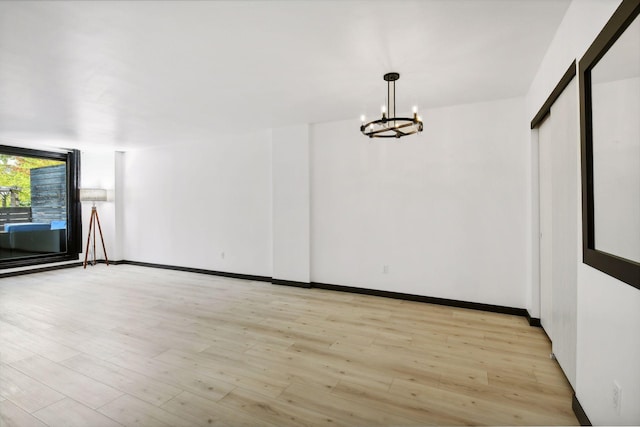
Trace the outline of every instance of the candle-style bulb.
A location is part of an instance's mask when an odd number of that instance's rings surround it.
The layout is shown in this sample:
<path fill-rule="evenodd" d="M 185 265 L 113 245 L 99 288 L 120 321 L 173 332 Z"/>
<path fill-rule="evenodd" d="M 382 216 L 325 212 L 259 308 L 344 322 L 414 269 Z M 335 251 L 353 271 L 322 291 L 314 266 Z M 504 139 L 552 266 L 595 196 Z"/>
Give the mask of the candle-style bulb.
<path fill-rule="evenodd" d="M 418 108 L 417 106 L 413 106 L 413 112 L 414 114 L 418 112 Z"/>
<path fill-rule="evenodd" d="M 360 121 L 364 124 L 366 120 L 366 119 L 365 115 L 361 115 L 360 117 Z"/>
<path fill-rule="evenodd" d="M 386 107 L 387 106 L 383 105 L 382 104 L 381 111 L 383 114 L 386 113 Z"/>

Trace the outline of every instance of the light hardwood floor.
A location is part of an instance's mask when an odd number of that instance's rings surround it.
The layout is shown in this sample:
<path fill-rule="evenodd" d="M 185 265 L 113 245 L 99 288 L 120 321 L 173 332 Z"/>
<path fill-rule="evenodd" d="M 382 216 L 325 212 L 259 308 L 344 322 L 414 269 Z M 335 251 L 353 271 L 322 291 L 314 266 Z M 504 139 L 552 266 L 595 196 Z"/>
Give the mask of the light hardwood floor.
<path fill-rule="evenodd" d="M 99 265 L 85 270 L 78 268 L 0 279 L 0 426 L 266 426 L 491 425 L 577 425 L 571 409 L 571 390 L 556 362 L 549 358 L 550 343 L 541 329 L 530 327 L 524 318 L 449 307 L 314 289 L 303 289 L 196 274 L 124 265 L 112 266 Z"/>

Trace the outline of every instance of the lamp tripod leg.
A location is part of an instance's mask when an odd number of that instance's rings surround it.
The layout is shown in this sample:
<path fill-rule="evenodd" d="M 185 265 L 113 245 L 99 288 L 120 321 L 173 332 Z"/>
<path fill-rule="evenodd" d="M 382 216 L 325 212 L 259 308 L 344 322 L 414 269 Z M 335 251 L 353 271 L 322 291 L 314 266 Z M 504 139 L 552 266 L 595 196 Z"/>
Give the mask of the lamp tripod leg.
<path fill-rule="evenodd" d="M 99 218 L 97 210 L 95 210 L 95 218 L 97 223 L 101 241 L 106 264 L 108 267 L 109 263 L 108 258 L 105 246 Z M 95 231 L 94 233 L 94 258 L 95 256 Z"/>
<path fill-rule="evenodd" d="M 93 245 L 92 266 L 95 266 L 96 264 L 96 234 L 95 221 L 94 219 L 93 236 Z M 95 212 L 96 214 L 95 208 L 92 213 L 92 216 L 95 217 Z"/>
<path fill-rule="evenodd" d="M 87 243 L 85 253 L 85 257 L 83 265 L 85 269 L 86 269 L 88 258 L 90 244 L 91 240 L 91 236 L 93 228 L 94 218 L 94 210 L 92 210 L 92 213 L 90 219 L 88 235 Z M 94 232 L 94 237 L 95 235 L 95 230 Z M 95 249 L 94 252 L 95 254 Z"/>

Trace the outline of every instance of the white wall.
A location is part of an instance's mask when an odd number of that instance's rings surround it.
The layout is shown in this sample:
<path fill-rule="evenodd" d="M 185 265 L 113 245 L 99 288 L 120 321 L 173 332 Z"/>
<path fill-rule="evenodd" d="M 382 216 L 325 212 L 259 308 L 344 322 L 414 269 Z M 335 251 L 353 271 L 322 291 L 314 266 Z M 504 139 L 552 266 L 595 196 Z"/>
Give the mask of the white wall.
<path fill-rule="evenodd" d="M 273 234 L 273 278 L 278 279 L 306 283 L 310 283 L 310 194 L 309 157 L 309 133 L 308 124 L 274 129 L 272 133 L 272 168 L 273 176 L 272 180 Z"/>
<path fill-rule="evenodd" d="M 124 249 L 123 245 L 124 241 L 124 181 L 123 177 L 124 171 L 124 163 L 125 153 L 121 151 L 117 151 L 114 155 L 114 171 L 115 175 L 114 202 L 114 221 L 116 229 L 115 232 L 115 237 L 114 250 L 112 255 L 114 260 L 124 260 Z"/>
<path fill-rule="evenodd" d="M 578 270 L 578 337 L 577 384 L 576 395 L 591 421 L 595 425 L 640 425 L 640 333 L 640 290 L 626 284 L 582 263 Z M 622 388 L 622 400 L 621 413 L 617 414 L 612 402 L 613 386 L 616 381 Z"/>
<path fill-rule="evenodd" d="M 253 275 L 272 276 L 271 161 L 271 131 L 223 137 L 208 144 L 190 145 L 179 145 L 127 152 L 124 156 L 123 180 L 124 194 L 123 232 L 124 236 L 124 259 L 131 260 Z"/>
<path fill-rule="evenodd" d="M 593 424 L 600 425 L 635 425 L 640 424 L 640 358 L 640 291 L 584 264 L 579 259 L 578 263 L 576 395 Z M 527 96 L 528 118 L 533 117 L 574 58 L 579 60 L 618 6 L 618 1 L 583 0 L 572 2 L 558 31 L 540 67 Z M 612 403 L 612 394 L 614 380 L 623 388 L 621 413 L 617 414 Z M 581 235 L 578 235 L 576 246 L 581 247 Z"/>
<path fill-rule="evenodd" d="M 363 136 L 355 120 L 311 125 L 312 281 L 516 307 L 525 307 L 525 287 L 528 258 L 527 237 L 529 164 L 524 99 L 519 98 L 421 111 L 425 121 L 425 131 L 421 134 L 397 140 L 370 139 Z"/>

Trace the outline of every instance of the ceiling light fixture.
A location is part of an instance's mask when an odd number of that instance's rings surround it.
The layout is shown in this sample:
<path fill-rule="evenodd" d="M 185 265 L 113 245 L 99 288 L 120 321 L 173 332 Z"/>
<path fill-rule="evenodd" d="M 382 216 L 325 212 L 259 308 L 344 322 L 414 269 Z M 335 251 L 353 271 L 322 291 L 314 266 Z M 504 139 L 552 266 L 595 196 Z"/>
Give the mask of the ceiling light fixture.
<path fill-rule="evenodd" d="M 417 114 L 417 107 L 413 107 L 413 118 L 395 117 L 396 110 L 395 107 L 395 82 L 399 79 L 400 74 L 395 72 L 391 72 L 384 75 L 384 80 L 387 81 L 388 90 L 387 97 L 387 105 L 382 107 L 382 118 L 380 119 L 365 123 L 365 116 L 361 116 L 361 120 L 362 124 L 360 129 L 363 134 L 372 138 L 398 138 L 422 132 L 423 128 L 423 124 L 422 120 Z M 387 111 L 389 116 L 387 118 Z"/>

